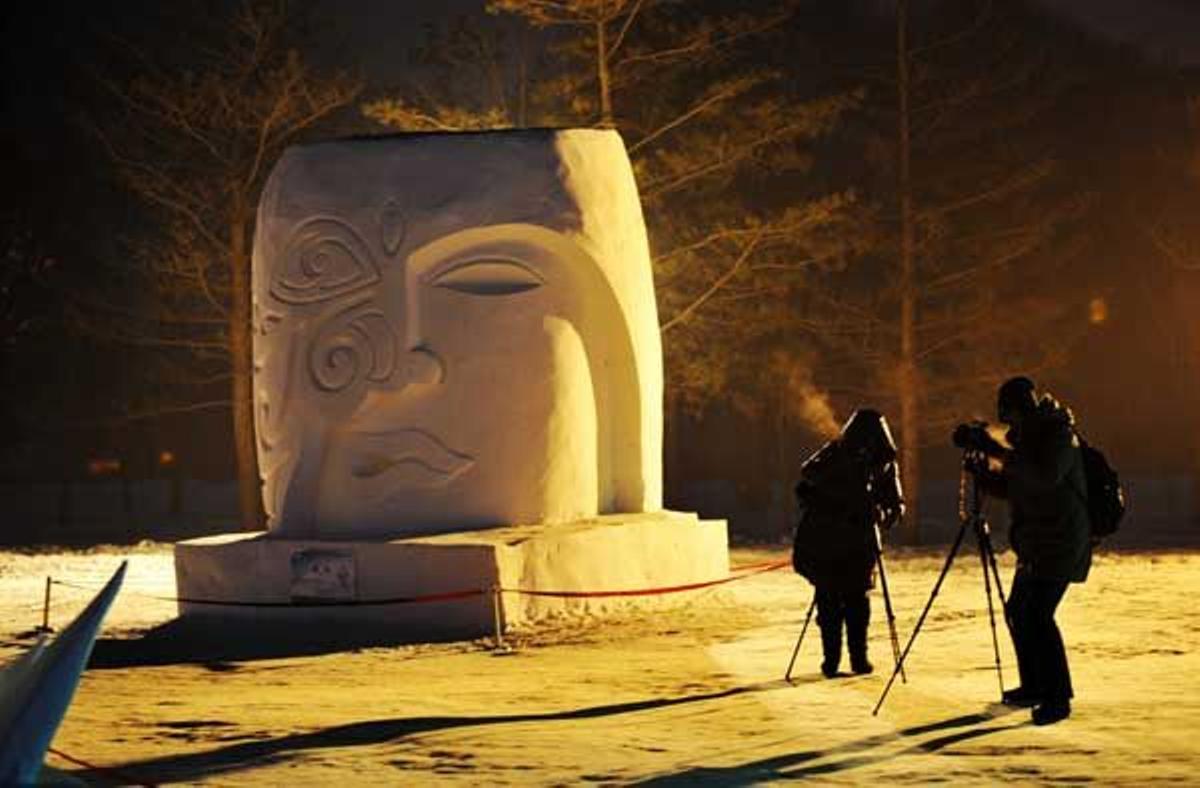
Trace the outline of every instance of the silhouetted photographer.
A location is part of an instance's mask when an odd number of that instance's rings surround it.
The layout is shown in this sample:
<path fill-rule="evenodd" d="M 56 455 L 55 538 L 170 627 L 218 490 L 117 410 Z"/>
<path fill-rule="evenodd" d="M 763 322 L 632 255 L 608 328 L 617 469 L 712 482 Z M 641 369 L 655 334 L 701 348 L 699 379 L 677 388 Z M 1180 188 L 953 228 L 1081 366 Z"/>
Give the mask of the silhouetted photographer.
<path fill-rule="evenodd" d="M 869 590 L 874 587 L 876 564 L 881 562 L 881 546 L 878 529 L 890 527 L 902 514 L 903 506 L 895 446 L 884 417 L 876 411 L 863 409 L 852 414 L 838 438 L 829 442 L 803 463 L 795 490 L 800 510 L 793 549 L 793 568 L 814 585 L 818 625 L 821 631 L 823 651 L 822 672 L 829 679 L 837 675 L 841 658 L 843 624 L 853 672 L 861 674 L 873 671 L 867 652 L 867 633 L 870 617 Z"/>
<path fill-rule="evenodd" d="M 1007 613 L 1021 680 L 1020 687 L 1004 692 L 1004 701 L 1010 705 L 1033 706 L 1033 722 L 1046 725 L 1068 717 L 1073 691 L 1064 643 L 1053 616 L 1070 583 L 1087 579 L 1091 561 L 1088 492 L 1083 456 L 1071 412 L 1048 395 L 1038 396 L 1031 380 L 1019 376 L 1004 383 L 998 391 L 998 420 L 1007 425 L 1007 447 L 994 439 L 981 424 L 961 425 L 954 433 L 954 443 L 972 453 L 975 460 L 967 466 L 987 494 L 1008 500 L 1011 512 L 1009 541 L 1017 556 L 1017 567 L 1007 603 Z"/>

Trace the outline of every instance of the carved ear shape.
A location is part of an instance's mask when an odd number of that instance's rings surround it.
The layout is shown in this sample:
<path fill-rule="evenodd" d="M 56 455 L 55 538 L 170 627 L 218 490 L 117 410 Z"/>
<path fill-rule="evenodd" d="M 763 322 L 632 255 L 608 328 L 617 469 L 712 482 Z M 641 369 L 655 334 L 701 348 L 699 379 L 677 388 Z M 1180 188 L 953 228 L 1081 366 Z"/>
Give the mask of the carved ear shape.
<path fill-rule="evenodd" d="M 317 218 L 306 221 L 297 227 L 286 249 L 281 267 L 276 271 L 270 286 L 270 294 L 279 301 L 295 305 L 305 305 L 331 300 L 362 289 L 378 282 L 382 277 L 367 245 L 351 226 L 342 220 L 330 218 Z"/>

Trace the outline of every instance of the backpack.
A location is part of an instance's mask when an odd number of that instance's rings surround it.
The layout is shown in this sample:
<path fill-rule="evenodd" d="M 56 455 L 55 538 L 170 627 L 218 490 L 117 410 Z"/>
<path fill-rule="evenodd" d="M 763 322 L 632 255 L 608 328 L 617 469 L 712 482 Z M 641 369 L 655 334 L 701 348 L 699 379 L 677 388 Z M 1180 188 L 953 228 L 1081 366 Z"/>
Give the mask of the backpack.
<path fill-rule="evenodd" d="M 1091 534 L 1094 539 L 1106 538 L 1116 532 L 1126 510 L 1126 497 L 1116 470 L 1112 468 L 1104 454 L 1081 437 L 1079 437 L 1087 494 L 1087 505 Z"/>

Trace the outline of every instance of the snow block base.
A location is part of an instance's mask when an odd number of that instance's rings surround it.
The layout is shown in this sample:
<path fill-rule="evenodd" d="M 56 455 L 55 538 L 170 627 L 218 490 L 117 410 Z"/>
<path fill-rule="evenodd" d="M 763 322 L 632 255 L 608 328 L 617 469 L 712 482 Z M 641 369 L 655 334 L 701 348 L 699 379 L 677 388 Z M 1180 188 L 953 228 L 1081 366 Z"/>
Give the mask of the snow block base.
<path fill-rule="evenodd" d="M 501 628 L 518 627 L 551 618 L 599 616 L 632 608 L 662 608 L 688 601 L 703 590 L 647 595 L 554 597 L 523 594 L 508 590 L 494 595 L 493 588 L 548 592 L 606 592 L 675 587 L 723 579 L 729 572 L 727 528 L 724 520 L 700 520 L 694 513 L 665 512 L 610 515 L 565 524 L 517 526 L 382 541 L 322 541 L 273 538 L 265 532 L 228 534 L 179 542 L 174 551 L 180 615 L 285 623 L 378 625 L 406 639 L 485 636 L 494 632 L 498 615 Z M 419 598 L 474 590 L 482 594 L 422 602 Z"/>

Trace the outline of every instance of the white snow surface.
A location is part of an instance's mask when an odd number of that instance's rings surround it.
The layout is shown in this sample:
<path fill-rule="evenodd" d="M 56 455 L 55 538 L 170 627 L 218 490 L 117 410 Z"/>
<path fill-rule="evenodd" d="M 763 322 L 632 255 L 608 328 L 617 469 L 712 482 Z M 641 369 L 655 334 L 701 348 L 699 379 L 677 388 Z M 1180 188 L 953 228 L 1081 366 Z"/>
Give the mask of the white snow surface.
<path fill-rule="evenodd" d="M 354 649 L 316 655 L 206 661 L 201 643 L 194 661 L 88 669 L 52 750 L 110 771 L 91 771 L 52 753 L 47 764 L 98 784 L 129 782 L 232 785 L 511 784 L 751 784 L 805 778 L 816 784 L 1196 784 L 1200 782 L 1200 626 L 1194 609 L 1200 582 L 1200 556 L 1191 552 L 1098 554 L 1089 583 L 1071 587 L 1058 615 L 1068 646 L 1077 696 L 1071 719 L 1050 727 L 1033 727 L 1026 711 L 1000 707 L 979 559 L 972 550 L 960 553 L 910 654 L 907 685 L 897 682 L 878 717 L 870 713 L 889 675 L 890 651 L 882 602 L 875 591 L 870 644 L 876 675 L 823 680 L 818 671 L 820 647 L 815 622 L 806 636 L 790 686 L 782 681 L 812 590 L 787 569 L 752 576 L 705 592 L 684 609 L 603 620 L 573 619 L 510 635 L 511 653 L 494 652 L 488 640 Z M 98 654 L 116 639 L 133 641 L 174 614 L 174 578 L 169 544 L 45 554 L 0 553 L 0 659 L 19 654 L 40 622 L 45 577 L 96 589 L 123 558 L 131 559 L 126 585 L 108 618 Z M 944 550 L 893 553 L 889 573 L 903 645 L 928 597 L 944 559 Z M 92 591 L 55 584 L 50 625 L 62 627 L 85 605 Z M 733 553 L 733 565 L 787 557 L 783 550 L 739 550 Z M 1017 683 L 1011 648 L 1001 632 L 1006 687 Z M 1002 574 L 1011 579 L 1012 556 L 1002 555 Z"/>

